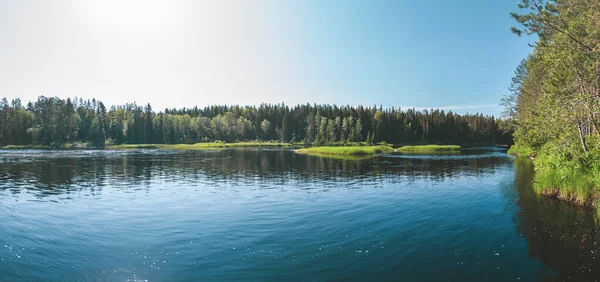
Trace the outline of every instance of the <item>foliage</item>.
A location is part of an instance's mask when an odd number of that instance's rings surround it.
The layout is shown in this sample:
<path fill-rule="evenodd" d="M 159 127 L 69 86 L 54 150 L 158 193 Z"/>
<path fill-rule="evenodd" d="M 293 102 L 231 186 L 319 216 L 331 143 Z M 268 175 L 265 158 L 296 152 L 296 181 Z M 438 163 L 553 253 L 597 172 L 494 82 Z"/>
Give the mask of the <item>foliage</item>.
<path fill-rule="evenodd" d="M 536 34 L 539 39 L 532 54 L 517 68 L 511 89 L 511 94 L 503 100 L 507 120 L 511 120 L 514 131 L 515 146 L 508 152 L 520 155 L 536 155 L 535 163 L 536 171 L 535 183 L 536 191 L 547 194 L 582 203 L 588 203 L 597 197 L 595 189 L 600 186 L 600 158 L 600 133 L 598 129 L 600 108 L 600 0 L 521 0 L 518 6 L 523 13 L 511 13 L 512 17 L 519 23 L 520 27 L 512 27 L 512 31 L 518 35 L 527 34 Z"/>
<path fill-rule="evenodd" d="M 515 144 L 511 146 L 507 153 L 511 155 L 518 156 L 526 157 L 530 157 L 535 156 L 535 152 L 530 148 Z"/>

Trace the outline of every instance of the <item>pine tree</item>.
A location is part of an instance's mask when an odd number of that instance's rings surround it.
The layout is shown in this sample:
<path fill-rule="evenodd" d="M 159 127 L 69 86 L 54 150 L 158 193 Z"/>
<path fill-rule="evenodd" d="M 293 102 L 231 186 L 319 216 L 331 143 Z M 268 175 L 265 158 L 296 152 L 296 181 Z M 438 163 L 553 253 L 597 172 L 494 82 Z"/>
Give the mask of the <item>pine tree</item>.
<path fill-rule="evenodd" d="M 354 139 L 356 142 L 360 142 L 363 140 L 362 137 L 362 122 L 360 118 L 359 118 L 356 123 L 354 134 Z"/>

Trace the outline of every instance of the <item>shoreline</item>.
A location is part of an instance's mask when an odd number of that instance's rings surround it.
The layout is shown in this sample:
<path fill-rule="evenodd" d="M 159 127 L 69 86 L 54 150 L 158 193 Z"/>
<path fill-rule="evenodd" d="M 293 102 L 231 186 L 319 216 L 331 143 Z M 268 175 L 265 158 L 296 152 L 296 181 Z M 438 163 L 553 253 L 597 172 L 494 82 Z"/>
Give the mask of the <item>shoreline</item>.
<path fill-rule="evenodd" d="M 139 149 L 174 150 L 214 149 L 223 148 L 285 148 L 296 149 L 326 147 L 362 147 L 385 146 L 393 148 L 397 152 L 404 153 L 453 152 L 457 152 L 470 149 L 485 148 L 485 147 L 474 147 L 454 145 L 444 145 L 428 144 L 418 145 L 392 144 L 382 143 L 370 145 L 364 142 L 340 143 L 328 143 L 320 145 L 315 144 L 259 141 L 235 142 L 229 143 L 217 141 L 215 142 L 205 142 L 190 144 L 131 144 L 109 145 L 102 147 L 92 146 L 85 143 L 70 143 L 59 145 L 10 145 L 0 146 L 0 149 L 9 150 L 116 150 Z M 503 145 L 491 145 L 486 147 L 494 147 L 503 148 Z"/>
<path fill-rule="evenodd" d="M 549 171 L 536 171 L 534 177 L 534 182 L 533 184 L 534 192 L 542 196 L 566 202 L 585 208 L 595 209 L 596 213 L 600 216 L 600 194 L 591 181 L 592 174 L 588 172 L 571 173 L 568 177 L 562 177 L 560 171 L 551 170 Z"/>
<path fill-rule="evenodd" d="M 507 153 L 518 158 L 529 158 L 533 163 L 534 168 L 533 187 L 534 193 L 544 197 L 568 203 L 583 208 L 594 210 L 600 221 L 600 194 L 594 186 L 591 180 L 593 176 L 592 172 L 584 170 L 578 171 L 562 171 L 558 169 L 552 169 L 546 168 L 543 170 L 535 170 L 536 162 L 544 159 L 545 155 L 540 155 L 536 161 L 537 154 L 531 149 L 513 145 Z"/>
<path fill-rule="evenodd" d="M 539 192 L 534 190 L 534 192 L 540 196 L 554 201 L 558 201 L 564 203 L 575 206 L 575 207 L 587 210 L 595 213 L 595 217 L 596 221 L 600 221 L 600 203 L 597 202 L 600 200 L 600 195 L 594 195 L 589 199 L 582 201 L 575 196 L 569 193 L 562 193 L 559 189 L 547 189 L 544 191 Z"/>
<path fill-rule="evenodd" d="M 213 149 L 238 148 L 291 148 L 302 147 L 299 145 L 290 143 L 276 142 L 236 142 L 232 143 L 216 142 L 209 142 L 205 143 L 185 144 L 132 144 L 110 145 L 105 147 L 105 149 L 114 150 L 143 149 L 170 150 L 190 150 Z"/>
<path fill-rule="evenodd" d="M 73 145 L 67 144 L 58 146 L 44 145 L 7 145 L 0 148 L 6 150 L 129 150 L 144 149 L 167 150 L 184 150 L 207 149 L 240 148 L 300 148 L 305 145 L 299 144 L 276 142 L 237 142 L 233 143 L 215 142 L 205 142 L 207 143 L 183 144 L 132 144 L 108 145 L 103 147 L 91 146 L 84 144 Z"/>

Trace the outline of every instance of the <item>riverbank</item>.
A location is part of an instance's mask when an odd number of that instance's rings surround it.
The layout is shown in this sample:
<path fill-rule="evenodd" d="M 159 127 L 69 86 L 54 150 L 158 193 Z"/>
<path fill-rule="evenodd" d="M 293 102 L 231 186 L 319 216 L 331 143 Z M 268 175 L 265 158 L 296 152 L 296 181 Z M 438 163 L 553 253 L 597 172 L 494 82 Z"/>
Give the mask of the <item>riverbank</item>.
<path fill-rule="evenodd" d="M 418 145 L 416 146 L 403 146 L 397 149 L 398 152 L 409 153 L 430 153 L 451 152 L 460 152 L 461 148 L 461 146 L 457 145 Z"/>
<path fill-rule="evenodd" d="M 537 158 L 534 162 L 535 171 L 533 189 L 536 194 L 546 197 L 566 202 L 582 207 L 591 209 L 595 211 L 597 220 L 600 220 L 600 181 L 598 174 L 586 169 L 572 169 L 568 168 L 560 169 L 537 169 Z"/>
<path fill-rule="evenodd" d="M 535 152 L 530 148 L 529 148 L 522 146 L 516 145 L 512 145 L 509 149 L 507 153 L 514 156 L 533 157 L 535 156 Z"/>
<path fill-rule="evenodd" d="M 600 220 L 600 178 L 594 169 L 598 165 L 594 165 L 595 157 L 590 157 L 583 162 L 575 162 L 562 155 L 551 155 L 544 153 L 537 153 L 533 150 L 529 148 L 516 145 L 513 145 L 507 153 L 519 157 L 527 157 L 532 159 L 535 171 L 533 186 L 534 192 L 539 195 L 567 202 L 583 207 L 594 208 Z"/>
<path fill-rule="evenodd" d="M 598 202 L 600 199 L 600 194 L 594 183 L 594 175 L 588 172 L 582 171 L 558 170 L 537 170 L 534 179 L 534 191 L 538 194 L 570 202 L 582 206 L 596 207 L 600 213 L 600 206 Z"/>
<path fill-rule="evenodd" d="M 391 153 L 395 151 L 391 146 L 383 145 L 376 145 L 372 146 L 330 146 L 314 147 L 295 150 L 298 154 L 321 155 L 325 155 L 348 156 L 367 156 L 385 153 Z"/>

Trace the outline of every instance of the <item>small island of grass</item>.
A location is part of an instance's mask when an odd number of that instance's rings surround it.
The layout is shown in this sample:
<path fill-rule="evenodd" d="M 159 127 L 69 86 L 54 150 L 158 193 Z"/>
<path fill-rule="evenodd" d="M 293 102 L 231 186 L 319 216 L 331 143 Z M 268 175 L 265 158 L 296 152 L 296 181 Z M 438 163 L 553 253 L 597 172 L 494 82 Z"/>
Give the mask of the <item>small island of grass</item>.
<path fill-rule="evenodd" d="M 407 153 L 434 153 L 455 152 L 460 152 L 461 148 L 461 146 L 457 145 L 418 145 L 416 146 L 405 146 L 398 148 L 398 152 Z"/>
<path fill-rule="evenodd" d="M 327 146 L 307 148 L 296 150 L 296 153 L 302 154 L 321 155 L 353 156 L 367 156 L 385 153 L 391 153 L 395 151 L 392 147 L 385 145 L 376 145 L 374 146 Z"/>
<path fill-rule="evenodd" d="M 111 145 L 106 147 L 109 149 L 119 150 L 122 149 L 152 149 L 175 150 L 189 150 L 210 149 L 233 148 L 282 148 L 295 146 L 290 143 L 274 142 L 238 142 L 234 143 L 216 142 L 204 142 L 206 143 L 184 144 L 131 144 Z"/>

